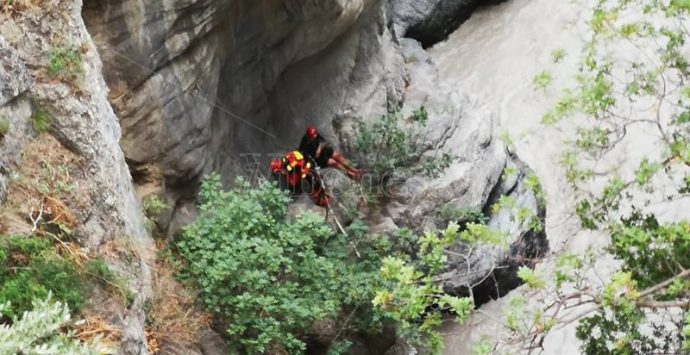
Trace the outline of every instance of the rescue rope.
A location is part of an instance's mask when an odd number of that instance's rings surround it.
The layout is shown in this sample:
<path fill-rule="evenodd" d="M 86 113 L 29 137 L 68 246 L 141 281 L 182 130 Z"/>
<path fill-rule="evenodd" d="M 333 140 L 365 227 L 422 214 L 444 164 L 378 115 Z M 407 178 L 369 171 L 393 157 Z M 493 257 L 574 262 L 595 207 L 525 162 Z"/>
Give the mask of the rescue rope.
<path fill-rule="evenodd" d="M 326 195 L 326 200 L 325 198 L 326 203 L 327 211 L 325 219 L 327 220 L 329 213 L 332 214 L 334 220 L 338 228 L 343 235 L 348 239 L 351 246 L 352 246 L 355 253 L 358 258 L 362 258 L 360 254 L 355 243 L 351 240 L 348 234 L 343 227 L 334 211 L 331 206 L 330 201 L 328 198 L 328 191 L 325 185 L 325 183 L 320 172 L 320 168 L 316 164 L 314 170 L 316 173 L 321 187 Z"/>

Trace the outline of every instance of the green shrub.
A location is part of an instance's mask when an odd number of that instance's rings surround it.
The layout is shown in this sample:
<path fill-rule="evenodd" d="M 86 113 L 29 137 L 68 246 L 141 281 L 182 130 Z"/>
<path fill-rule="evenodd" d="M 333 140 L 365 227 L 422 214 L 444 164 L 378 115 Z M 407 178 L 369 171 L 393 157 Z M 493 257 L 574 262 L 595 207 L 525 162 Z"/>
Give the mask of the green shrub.
<path fill-rule="evenodd" d="M 351 288 L 348 284 L 363 281 L 353 274 L 345 244 L 332 237 L 333 233 L 321 216 L 306 213 L 293 222 L 287 219 L 288 195 L 273 185 L 264 184 L 254 190 L 239 179 L 234 191 L 220 192 L 219 180 L 216 176 L 205 181 L 201 189 L 201 215 L 184 233 L 178 244 L 179 250 L 188 263 L 181 276 L 195 282 L 200 289 L 199 300 L 226 323 L 231 346 L 237 351 L 262 354 L 271 345 L 280 344 L 293 353 L 304 352 L 305 344 L 297 337 L 301 331 L 308 328 L 313 321 L 335 316 L 349 298 L 361 298 L 363 290 Z M 371 295 L 365 286 L 364 295 Z"/>
<path fill-rule="evenodd" d="M 385 181 L 394 171 L 424 172 L 427 176 L 436 177 L 453 162 L 453 156 L 446 152 L 441 152 L 439 157 L 423 157 L 424 153 L 432 147 L 425 140 L 425 131 L 428 115 L 426 108 L 422 106 L 413 112 L 412 116 L 404 121 L 400 113 L 389 113 L 376 120 L 359 124 L 355 144 L 358 151 L 365 152 L 364 161 L 366 161 L 370 172 Z"/>
<path fill-rule="evenodd" d="M 345 353 L 348 347 L 347 335 L 381 330 L 384 324 L 394 326 L 409 342 L 437 353 L 442 346 L 437 329 L 443 311 L 455 312 L 462 320 L 473 308 L 471 300 L 443 295 L 439 285 L 432 280 L 443 265 L 445 247 L 459 238 L 474 243 L 492 237 L 479 225 L 470 225 L 470 229 L 461 232 L 455 223 L 442 233 L 428 233 L 421 237 L 413 236 L 410 231 L 400 231 L 398 239 L 404 238 L 417 252 L 417 258 L 413 258 L 385 236 L 370 236 L 368 227 L 357 219 L 347 229 L 348 236 L 337 234 L 324 222 L 323 216 L 307 213 L 294 220 L 287 217 L 289 196 L 269 183 L 251 189 L 245 181 L 238 180 L 233 191 L 221 192 L 218 175 L 203 181 L 200 193 L 200 216 L 183 234 L 176 245 L 185 263 L 180 277 L 196 285 L 199 293 L 198 300 L 226 326 L 231 351 L 239 353 L 262 353 L 275 346 L 284 347 L 290 353 L 305 353 L 305 345 L 300 336 L 315 320 L 348 318 L 348 322 L 338 325 L 341 338 L 333 340 L 329 349 L 330 354 Z M 355 259 L 351 246 L 355 244 L 361 257 Z"/>
<path fill-rule="evenodd" d="M 83 292 L 84 288 L 83 283 L 73 263 L 64 259 L 55 252 L 50 242 L 41 238 L 30 236 L 12 236 L 0 238 L 0 305 L 10 301 L 10 306 L 5 308 L 3 312 L 4 316 L 11 317 L 17 316 L 30 309 L 32 300 L 36 298 L 45 298 L 51 290 L 57 299 L 66 303 L 75 311 L 79 310 L 84 302 Z"/>
<path fill-rule="evenodd" d="M 11 325 L 0 325 L 0 354 L 70 354 L 81 355 L 102 354 L 109 351 L 96 342 L 82 343 L 69 332 L 65 333 L 63 329 L 71 323 L 69 307 L 65 304 L 53 301 L 50 294 L 44 298 L 32 301 L 32 307 L 20 317 L 14 317 Z M 0 304 L 0 314 L 7 313 L 8 304 Z"/>
<path fill-rule="evenodd" d="M 162 199 L 157 195 L 151 195 L 144 199 L 143 203 L 143 207 L 144 213 L 147 218 L 154 219 L 158 217 L 162 211 L 168 208 L 168 204 Z"/>
<path fill-rule="evenodd" d="M 49 65 L 47 70 L 48 74 L 51 78 L 57 78 L 63 80 L 76 80 L 82 73 L 82 59 L 78 48 L 68 47 L 64 46 L 62 47 L 58 47 L 51 50 L 49 56 Z"/>
<path fill-rule="evenodd" d="M 143 204 L 143 210 L 145 218 L 145 227 L 149 233 L 154 233 L 159 218 L 161 213 L 168 207 L 167 203 L 157 195 L 151 195 L 144 199 Z"/>
<path fill-rule="evenodd" d="M 445 205 L 439 209 L 439 215 L 443 220 L 448 221 L 453 221 L 459 224 L 461 229 L 465 229 L 466 225 L 470 223 L 479 224 L 486 224 L 488 219 L 480 209 L 476 208 L 466 207 L 468 208 L 460 208 L 450 205 Z"/>

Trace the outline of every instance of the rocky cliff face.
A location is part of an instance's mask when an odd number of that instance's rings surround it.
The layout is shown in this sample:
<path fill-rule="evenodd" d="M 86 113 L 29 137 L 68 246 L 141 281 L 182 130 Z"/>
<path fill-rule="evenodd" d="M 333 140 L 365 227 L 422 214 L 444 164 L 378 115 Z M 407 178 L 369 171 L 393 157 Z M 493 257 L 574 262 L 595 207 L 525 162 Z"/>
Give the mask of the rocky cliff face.
<path fill-rule="evenodd" d="M 169 236 L 194 217 L 194 197 L 202 175 L 218 170 L 227 180 L 264 164 L 271 155 L 296 146 L 306 124 L 315 124 L 332 141 L 354 157 L 352 124 L 395 109 L 407 114 L 424 105 L 429 113 L 428 155 L 443 150 L 451 151 L 458 159 L 441 177 L 432 180 L 414 177 L 401 182 L 391 200 L 372 219 L 381 233 L 402 226 L 418 229 L 438 227 L 447 222 L 439 216 L 440 207 L 485 209 L 501 195 L 513 195 L 525 206 L 543 215 L 535 195 L 520 183 L 529 170 L 520 164 L 496 138 L 492 113 L 485 107 L 439 75 L 435 64 L 422 46 L 437 40 L 479 5 L 481 1 L 329 0 L 319 1 L 187 0 L 177 1 L 93 0 L 82 7 L 80 1 L 67 1 L 35 9 L 0 25 L 0 113 L 13 117 L 9 135 L 2 139 L 1 160 L 0 197 L 10 171 L 22 165 L 20 154 L 33 140 L 29 117 L 41 106 L 54 117 L 50 134 L 63 148 L 82 158 L 85 164 L 79 179 L 88 193 L 78 221 L 81 245 L 107 256 L 106 246 L 125 235 L 136 248 L 135 254 L 115 254 L 107 260 L 131 280 L 131 289 L 139 296 L 129 309 L 104 309 L 103 314 L 115 320 L 123 330 L 122 354 L 145 353 L 144 305 L 150 296 L 151 277 L 147 262 L 152 242 L 143 228 L 143 219 L 134 193 L 163 195 L 173 207 L 159 224 Z M 512 236 L 512 248 L 508 253 L 485 249 L 448 264 L 447 291 L 464 295 L 474 287 L 494 290 L 495 284 L 480 283 L 494 273 L 495 266 L 515 266 L 520 256 L 539 257 L 547 246 L 543 235 L 524 239 L 524 232 L 501 212 L 492 216 L 492 223 Z M 44 79 L 50 49 L 64 45 L 77 46 L 83 55 L 83 79 L 76 83 Z M 208 349 L 163 347 L 167 353 L 213 353 L 222 347 Z M 519 176 L 510 181 L 502 177 L 506 166 L 519 166 Z M 481 266 L 481 273 L 458 272 L 460 263 Z M 504 280 L 511 285 L 516 282 L 512 273 Z M 422 41 L 403 39 L 406 34 Z"/>
<path fill-rule="evenodd" d="M 117 1 L 90 2 L 84 9 L 83 16 L 104 60 L 111 101 L 123 125 L 122 146 L 136 180 L 143 183 L 153 181 L 167 193 L 173 203 L 193 199 L 195 184 L 203 174 L 216 170 L 231 178 L 255 159 L 264 163 L 268 154 L 282 151 L 295 144 L 307 122 L 318 124 L 323 131 L 330 132 L 330 120 L 337 114 L 348 110 L 366 113 L 382 110 L 390 90 L 397 90 L 398 101 L 403 83 L 400 56 L 396 54 L 386 26 L 383 2 L 376 0 L 341 0 L 302 2 L 282 1 L 188 1 L 184 5 L 165 2 Z"/>
<path fill-rule="evenodd" d="M 370 119 L 391 109 L 409 113 L 423 104 L 429 110 L 431 151 L 451 150 L 459 159 L 441 178 L 431 181 L 416 177 L 403 183 L 397 195 L 379 217 L 379 230 L 383 231 L 400 226 L 437 227 L 439 206 L 485 208 L 494 198 L 509 158 L 501 142 L 495 139 L 493 116 L 490 111 L 438 75 L 435 65 L 418 41 L 397 39 L 407 34 L 428 45 L 449 32 L 483 2 L 476 1 L 420 2 L 365 0 L 339 0 L 312 2 L 225 1 L 217 2 L 193 1 L 177 4 L 132 0 L 123 2 L 95 1 L 83 9 L 83 16 L 105 62 L 106 78 L 111 89 L 110 100 L 123 125 L 122 146 L 136 181 L 143 192 L 162 191 L 175 206 L 168 233 L 172 233 L 190 213 L 196 185 L 202 175 L 216 169 L 229 179 L 256 163 L 264 164 L 269 155 L 295 146 L 306 124 L 316 124 L 331 140 L 341 142 L 341 148 L 357 156 L 351 148 L 352 131 L 339 128 L 350 119 Z M 505 253 L 490 249 L 478 251 L 470 259 L 486 272 L 468 275 L 448 267 L 454 274 L 446 288 L 460 294 L 495 270 L 487 265 L 504 266 L 529 249 L 537 257 L 546 250 L 545 238 L 526 238 L 509 223 L 498 224 L 515 237 L 513 251 Z M 539 210 L 529 192 L 515 188 L 517 181 L 503 193 L 521 193 L 534 210 Z M 512 273 L 505 281 L 513 286 L 517 281 Z"/>
<path fill-rule="evenodd" d="M 123 124 L 122 147 L 141 191 L 164 193 L 175 206 L 168 235 L 193 214 L 194 188 L 202 175 L 214 169 L 230 179 L 256 164 L 265 164 L 270 154 L 294 148 L 306 124 L 315 124 L 333 141 L 340 142 L 342 149 L 357 157 L 351 146 L 353 135 L 347 124 L 353 120 L 370 119 L 389 110 L 401 110 L 405 115 L 422 105 L 428 108 L 430 121 L 429 151 L 450 150 L 459 160 L 438 180 L 415 178 L 404 181 L 395 196 L 378 218 L 378 229 L 383 231 L 401 226 L 420 228 L 439 227 L 439 207 L 484 209 L 497 198 L 506 165 L 514 164 L 495 134 L 492 113 L 448 81 L 439 78 L 435 64 L 423 48 L 447 35 L 477 7 L 495 1 L 426 1 L 336 0 L 314 2 L 270 1 L 189 1 L 182 4 L 133 0 L 118 2 L 103 0 L 90 3 L 82 13 L 104 59 L 111 102 Z M 512 266 L 507 274 L 505 291 L 518 282 L 514 275 L 515 260 L 542 256 L 548 246 L 544 238 L 523 238 L 525 233 L 509 223 L 506 216 L 495 216 L 497 225 L 515 237 L 512 250 L 506 253 L 488 248 L 471 255 L 471 263 L 486 271 L 469 277 L 450 264 L 448 290 L 460 294 L 483 279 L 498 266 Z M 521 203 L 543 215 L 534 195 L 522 188 L 517 179 L 499 194 L 516 194 Z M 522 166 L 521 177 L 529 170 Z M 416 39 L 400 39 L 406 35 Z"/>
<path fill-rule="evenodd" d="M 32 221 L 52 213 L 52 218 L 70 215 L 74 236 L 87 255 L 101 255 L 116 272 L 128 281 L 126 286 L 135 297 L 130 305 L 124 305 L 106 294 L 96 294 L 91 301 L 93 309 L 117 328 L 122 342 L 122 352 L 130 354 L 146 353 L 146 338 L 144 332 L 144 305 L 150 297 L 150 270 L 148 264 L 151 242 L 146 231 L 124 156 L 119 146 L 120 126 L 106 96 L 108 89 L 102 75 L 101 61 L 81 18 L 81 1 L 48 3 L 41 7 L 26 7 L 20 15 L 3 17 L 0 23 L 0 116 L 10 121 L 9 130 L 0 140 L 0 195 L 2 202 L 2 231 L 9 234 L 32 232 Z M 64 196 L 55 191 L 40 192 L 25 188 L 19 196 L 17 181 L 33 179 L 29 172 L 42 167 L 46 169 L 62 169 L 67 172 L 65 179 L 74 189 Z M 50 77 L 47 70 L 53 48 L 72 45 L 80 51 L 82 60 L 78 68 L 82 78 L 74 81 Z M 131 241 L 130 258 L 126 260 L 108 252 L 113 245 L 122 241 Z M 39 134 L 36 123 L 40 118 L 50 128 L 47 133 Z"/>
<path fill-rule="evenodd" d="M 198 178 L 214 169 L 230 179 L 256 163 L 265 164 L 269 156 L 295 146 L 305 125 L 314 123 L 330 138 L 341 141 L 346 151 L 352 135 L 333 134 L 333 120 L 342 116 L 371 118 L 388 110 L 401 108 L 406 96 L 410 96 L 410 73 L 405 71 L 403 53 L 393 32 L 406 33 L 407 29 L 431 21 L 441 21 L 429 26 L 429 32 L 450 31 L 457 22 L 438 20 L 463 17 L 481 3 L 477 1 L 419 2 L 368 0 L 337 0 L 301 3 L 289 2 L 224 1 L 218 2 L 190 1 L 184 5 L 138 1 L 112 2 L 102 0 L 87 4 L 82 13 L 105 62 L 105 75 L 111 89 L 110 98 L 123 126 L 122 146 L 138 185 L 157 186 L 177 207 L 172 220 L 185 218 Z M 439 106 L 454 100 L 457 112 L 438 114 L 437 138 L 448 138 L 459 126 L 457 118 L 461 116 L 477 117 L 479 124 L 488 127 L 480 135 L 491 141 L 493 124 L 483 117 L 484 113 L 464 114 L 478 105 L 447 88 L 435 89 L 433 79 L 413 104 L 424 105 L 429 97 Z M 490 186 L 498 177 L 502 158 L 498 157 L 488 180 Z M 468 153 L 460 136 L 454 149 L 466 155 L 485 152 Z M 487 197 L 491 187 L 476 187 L 485 190 L 476 196 L 480 200 Z M 490 148 L 502 154 L 498 144 Z M 479 205 L 479 201 L 464 201 L 472 205 Z M 475 124 L 465 119 L 468 126 Z"/>

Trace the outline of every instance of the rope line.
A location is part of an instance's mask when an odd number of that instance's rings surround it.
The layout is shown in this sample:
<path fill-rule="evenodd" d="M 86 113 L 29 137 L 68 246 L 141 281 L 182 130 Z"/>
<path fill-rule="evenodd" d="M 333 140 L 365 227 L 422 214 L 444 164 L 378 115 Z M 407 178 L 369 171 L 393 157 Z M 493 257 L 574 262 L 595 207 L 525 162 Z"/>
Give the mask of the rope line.
<path fill-rule="evenodd" d="M 198 99 L 202 102 L 227 114 L 241 122 L 249 126 L 274 139 L 279 141 L 275 135 L 265 130 L 232 111 L 226 108 L 208 100 L 201 95 L 194 92 L 194 90 L 187 90 L 179 84 L 165 78 L 161 75 L 159 75 L 160 79 L 170 85 L 177 88 L 182 92 L 184 92 Z M 153 70 L 122 53 L 110 47 L 105 48 L 123 59 L 148 72 L 149 75 L 153 75 L 157 74 L 155 70 Z M 129 89 L 125 92 L 129 92 L 133 89 Z"/>

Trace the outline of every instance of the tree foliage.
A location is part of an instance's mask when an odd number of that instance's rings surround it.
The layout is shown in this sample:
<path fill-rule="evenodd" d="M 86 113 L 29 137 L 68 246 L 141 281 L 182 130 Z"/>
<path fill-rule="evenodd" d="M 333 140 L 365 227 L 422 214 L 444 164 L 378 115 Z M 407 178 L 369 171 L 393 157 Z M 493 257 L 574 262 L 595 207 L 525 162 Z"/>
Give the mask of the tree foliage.
<path fill-rule="evenodd" d="M 379 282 L 378 272 L 382 250 L 391 246 L 382 241 L 362 241 L 369 229 L 361 223 L 354 223 L 348 228 L 349 240 L 342 235 L 336 235 L 320 215 L 306 213 L 294 219 L 287 217 L 289 196 L 271 184 L 263 183 L 254 189 L 240 179 L 232 191 L 221 191 L 218 177 L 214 176 L 204 182 L 200 191 L 201 216 L 187 229 L 178 244 L 179 250 L 188 263 L 182 275 L 199 286 L 201 302 L 226 324 L 232 347 L 237 351 L 260 354 L 273 346 L 282 346 L 291 353 L 305 352 L 304 333 L 315 320 L 336 319 L 344 312 L 357 313 L 341 326 L 346 334 L 349 329 L 376 329 L 381 327 L 384 316 L 372 313 L 371 300 L 374 296 L 374 289 Z M 357 242 L 362 259 L 355 260 L 350 249 Z M 346 348 L 334 341 L 331 351 Z"/>
<path fill-rule="evenodd" d="M 361 332 L 375 333 L 387 325 L 394 326 L 400 335 L 411 344 L 437 354 L 443 346 L 437 329 L 443 313 L 455 313 L 462 321 L 475 307 L 470 299 L 452 297 L 444 294 L 435 275 L 441 270 L 447 257 L 446 248 L 460 240 L 470 243 L 482 243 L 499 238 L 484 225 L 467 223 L 464 229 L 453 223 L 444 231 L 415 236 L 412 232 L 403 230 L 394 235 L 371 235 L 365 223 L 356 220 L 347 227 L 348 237 L 334 232 L 325 222 L 322 216 L 307 213 L 297 217 L 288 217 L 289 196 L 271 184 L 265 183 L 253 188 L 240 179 L 231 191 L 221 191 L 218 175 L 205 180 L 200 191 L 201 215 L 184 233 L 177 245 L 186 263 L 181 276 L 195 284 L 199 292 L 199 300 L 226 326 L 231 348 L 236 352 L 261 353 L 276 347 L 285 349 L 290 353 L 305 353 L 306 330 L 317 320 L 337 320 L 339 336 L 331 340 L 329 353 L 347 352 L 347 336 Z M 351 249 L 354 243 L 360 254 L 357 258 Z"/>
<path fill-rule="evenodd" d="M 322 250 L 332 232 L 319 216 L 308 214 L 293 222 L 287 220 L 288 196 L 273 186 L 265 184 L 254 190 L 242 181 L 237 182 L 238 188 L 228 192 L 221 192 L 217 177 L 206 181 L 201 188 L 201 215 L 193 225 L 188 228 L 178 246 L 188 263 L 184 276 L 197 281 L 201 291 L 200 298 L 207 308 L 226 320 L 228 332 L 234 345 L 251 353 L 263 353 L 272 344 L 281 344 L 292 352 L 303 351 L 306 345 L 298 338 L 298 332 L 309 327 L 313 321 L 334 316 L 340 305 L 340 266 L 338 262 L 323 255 Z"/>
<path fill-rule="evenodd" d="M 690 193 L 690 65 L 687 58 L 690 17 L 690 2 L 683 0 L 659 1 L 598 0 L 593 7 L 589 24 L 590 39 L 585 46 L 575 87 L 566 90 L 563 97 L 542 120 L 550 124 L 574 115 L 585 120 L 578 128 L 570 150 L 564 154 L 562 161 L 568 181 L 578 193 L 577 213 L 584 228 L 604 231 L 610 238 L 608 252 L 620 261 L 620 270 L 599 290 L 586 285 L 579 270 L 585 265 L 593 266 L 591 259 L 574 257 L 559 265 L 557 284 L 575 286 L 578 291 L 570 295 L 558 293 L 556 305 L 574 299 L 598 305 L 578 326 L 577 335 L 582 342 L 582 350 L 589 354 L 646 354 L 656 352 L 672 353 L 690 349 L 687 320 L 690 306 L 690 249 L 690 226 L 686 219 L 680 220 L 664 213 L 658 206 L 665 205 L 671 210 Z M 658 153 L 641 157 L 629 156 L 624 165 L 618 165 L 616 158 L 625 153 L 624 144 L 628 141 Z"/>
<path fill-rule="evenodd" d="M 462 235 L 457 224 L 451 223 L 447 229 L 439 233 L 435 232 L 428 232 L 418 240 L 419 254 L 417 259 L 389 256 L 384 259 L 381 268 L 381 275 L 386 285 L 378 290 L 372 303 L 396 321 L 399 334 L 403 336 L 411 345 L 424 348 L 433 353 L 439 353 L 443 346 L 441 335 L 436 331 L 442 320 L 441 312 L 453 312 L 461 323 L 471 312 L 474 308 L 473 300 L 469 298 L 459 298 L 445 294 L 435 276 L 442 271 L 446 258 L 445 249 L 461 239 Z"/>

